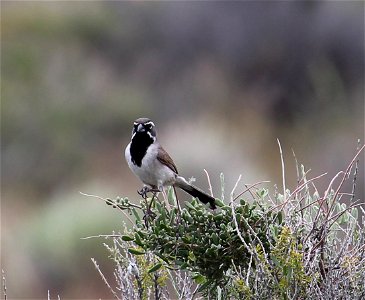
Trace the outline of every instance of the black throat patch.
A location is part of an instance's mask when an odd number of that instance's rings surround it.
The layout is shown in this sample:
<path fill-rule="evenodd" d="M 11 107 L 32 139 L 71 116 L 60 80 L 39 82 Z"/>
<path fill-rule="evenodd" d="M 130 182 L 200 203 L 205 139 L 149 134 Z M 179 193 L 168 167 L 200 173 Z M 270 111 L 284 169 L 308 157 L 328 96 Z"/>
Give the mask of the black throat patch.
<path fill-rule="evenodd" d="M 144 157 L 146 153 L 148 148 L 154 141 L 152 137 L 150 136 L 145 132 L 141 132 L 141 133 L 137 132 L 134 136 L 131 143 L 130 150 L 131 159 L 133 163 L 139 167 L 141 167 L 143 157 Z"/>

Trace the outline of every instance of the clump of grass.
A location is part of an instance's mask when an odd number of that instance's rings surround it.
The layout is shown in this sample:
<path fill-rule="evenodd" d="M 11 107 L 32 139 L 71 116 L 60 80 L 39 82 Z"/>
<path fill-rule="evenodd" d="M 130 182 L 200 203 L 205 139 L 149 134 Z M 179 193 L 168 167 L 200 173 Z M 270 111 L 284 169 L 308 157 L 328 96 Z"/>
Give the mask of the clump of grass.
<path fill-rule="evenodd" d="M 115 288 L 101 275 L 117 299 L 195 299 L 203 297 L 217 299 L 359 299 L 365 297 L 365 263 L 364 202 L 354 198 L 358 157 L 364 146 L 358 151 L 346 169 L 338 173 L 330 182 L 322 195 L 315 187 L 316 182 L 323 179 L 325 174 L 307 179 L 308 173 L 303 166 L 298 166 L 298 184 L 291 191 L 286 188 L 283 156 L 281 154 L 283 170 L 283 193 L 276 192 L 272 195 L 259 183 L 246 186 L 242 192 L 235 194 L 240 183 L 239 179 L 227 200 L 217 200 L 218 210 L 212 212 L 195 199 L 180 209 L 172 188 L 168 192 L 166 199 L 169 204 L 154 197 L 142 199 L 138 205 L 132 203 L 127 198 L 103 199 L 126 214 L 132 225 L 128 230 L 126 226 L 121 233 L 103 237 L 112 239 L 112 244 L 105 244 L 115 265 Z M 352 191 L 343 191 L 344 181 L 353 180 Z M 224 180 L 222 180 L 222 191 L 224 191 Z M 94 260 L 95 265 L 102 275 L 101 271 Z"/>

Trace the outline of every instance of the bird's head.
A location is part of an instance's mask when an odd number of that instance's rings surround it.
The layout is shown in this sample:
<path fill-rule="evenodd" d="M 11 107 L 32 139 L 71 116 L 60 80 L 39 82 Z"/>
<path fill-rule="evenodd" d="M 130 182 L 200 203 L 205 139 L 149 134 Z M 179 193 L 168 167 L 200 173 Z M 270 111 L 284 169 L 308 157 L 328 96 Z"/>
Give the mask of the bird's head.
<path fill-rule="evenodd" d="M 140 118 L 136 120 L 135 119 L 132 133 L 132 139 L 136 136 L 140 136 L 140 137 L 144 136 L 148 136 L 154 140 L 156 140 L 156 136 L 157 136 L 155 128 L 155 125 L 150 119 L 146 118 Z"/>

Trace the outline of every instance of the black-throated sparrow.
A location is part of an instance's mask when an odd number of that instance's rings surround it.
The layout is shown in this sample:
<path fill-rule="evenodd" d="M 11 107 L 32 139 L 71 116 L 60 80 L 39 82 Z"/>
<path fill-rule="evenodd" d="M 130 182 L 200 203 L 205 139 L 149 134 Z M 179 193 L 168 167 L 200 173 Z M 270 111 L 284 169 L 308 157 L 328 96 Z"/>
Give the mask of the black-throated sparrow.
<path fill-rule="evenodd" d="M 131 141 L 127 146 L 125 150 L 125 157 L 129 167 L 138 178 L 147 186 L 154 190 L 162 191 L 164 186 L 175 186 L 180 188 L 205 204 L 210 203 L 211 210 L 216 208 L 215 199 L 189 183 L 182 177 L 178 175 L 177 169 L 173 161 L 169 155 L 161 146 L 158 142 L 154 123 L 149 118 L 139 118 L 134 123 L 132 134 Z"/>

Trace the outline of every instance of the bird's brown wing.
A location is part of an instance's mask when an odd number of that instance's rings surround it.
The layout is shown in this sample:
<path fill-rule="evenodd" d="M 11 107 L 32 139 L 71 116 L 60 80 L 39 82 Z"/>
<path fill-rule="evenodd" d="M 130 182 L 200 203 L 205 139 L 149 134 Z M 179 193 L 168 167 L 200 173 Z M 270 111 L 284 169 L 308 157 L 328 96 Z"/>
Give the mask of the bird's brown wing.
<path fill-rule="evenodd" d="M 172 159 L 166 151 L 160 146 L 158 150 L 158 153 L 157 158 L 160 162 L 168 167 L 173 171 L 176 173 L 178 173 L 177 168 L 174 163 Z"/>

